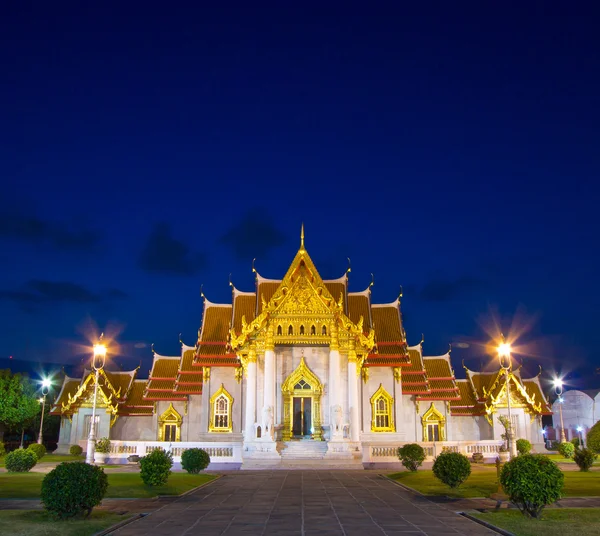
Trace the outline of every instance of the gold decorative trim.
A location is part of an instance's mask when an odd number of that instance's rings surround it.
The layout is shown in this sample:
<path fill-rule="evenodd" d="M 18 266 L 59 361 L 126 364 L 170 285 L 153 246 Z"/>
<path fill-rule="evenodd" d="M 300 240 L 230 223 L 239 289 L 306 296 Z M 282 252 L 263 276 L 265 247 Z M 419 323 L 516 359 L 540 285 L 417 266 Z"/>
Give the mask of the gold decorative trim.
<path fill-rule="evenodd" d="M 232 432 L 232 407 L 234 400 L 233 398 L 225 388 L 222 383 L 221 386 L 210 398 L 210 411 L 209 432 L 222 433 L 228 433 Z M 222 403 L 225 404 L 224 409 L 221 407 L 217 407 L 217 405 Z"/>
<path fill-rule="evenodd" d="M 313 419 L 313 438 L 316 440 L 322 440 L 321 420 L 321 398 L 323 391 L 323 386 L 319 379 L 309 368 L 306 364 L 302 355 L 300 364 L 287 378 L 284 382 L 281 388 L 283 396 L 284 418 L 284 422 L 282 436 L 283 441 L 289 441 L 292 436 L 292 432 L 293 424 L 292 420 L 293 408 L 293 398 L 298 397 L 311 398 L 312 402 L 311 414 Z M 312 388 L 299 390 L 294 387 L 303 379 Z"/>
<path fill-rule="evenodd" d="M 402 371 L 401 367 L 394 367 L 393 369 L 393 373 L 395 381 L 398 383 L 400 383 L 402 378 Z"/>
<path fill-rule="evenodd" d="M 371 432 L 395 432 L 395 429 L 393 417 L 393 409 L 394 399 L 385 389 L 381 383 L 379 388 L 370 399 L 372 411 Z"/>
<path fill-rule="evenodd" d="M 438 425 L 439 435 L 439 441 L 445 441 L 445 426 L 446 418 L 441 412 L 437 410 L 433 402 L 432 402 L 430 407 L 425 413 L 422 417 L 423 435 L 423 441 L 433 441 L 433 439 L 428 437 L 428 425 Z"/>
<path fill-rule="evenodd" d="M 171 401 L 166 411 L 162 413 L 158 420 L 158 441 L 165 441 L 166 434 L 165 434 L 167 426 L 175 426 L 175 441 L 177 442 L 181 441 L 181 432 L 182 418 L 180 414 L 176 411 Z M 170 438 L 169 441 L 173 441 Z"/>

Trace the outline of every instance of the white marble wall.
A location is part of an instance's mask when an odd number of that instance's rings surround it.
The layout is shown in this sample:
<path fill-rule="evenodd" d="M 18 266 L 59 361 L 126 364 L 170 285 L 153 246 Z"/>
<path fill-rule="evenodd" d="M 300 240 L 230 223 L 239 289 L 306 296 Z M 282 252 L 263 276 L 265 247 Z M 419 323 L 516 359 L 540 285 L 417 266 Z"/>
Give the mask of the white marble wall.
<path fill-rule="evenodd" d="M 156 426 L 156 420 L 154 416 L 124 416 L 118 418 L 111 430 L 111 439 L 120 440 L 124 438 L 137 441 L 156 441 L 158 436 Z"/>

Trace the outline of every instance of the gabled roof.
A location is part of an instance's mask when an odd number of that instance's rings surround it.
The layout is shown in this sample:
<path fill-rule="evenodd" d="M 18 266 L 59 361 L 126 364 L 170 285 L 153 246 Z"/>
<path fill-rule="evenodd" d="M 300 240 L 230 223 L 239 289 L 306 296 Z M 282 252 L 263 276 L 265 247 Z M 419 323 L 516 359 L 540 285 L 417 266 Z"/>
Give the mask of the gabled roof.
<path fill-rule="evenodd" d="M 472 384 L 468 379 L 461 380 L 456 380 L 456 384 L 459 390 L 460 399 L 450 401 L 450 411 L 452 416 L 481 416 L 486 414 L 485 406 L 477 400 L 473 391 Z"/>
<path fill-rule="evenodd" d="M 228 343 L 229 333 L 232 322 L 233 304 L 217 304 L 210 302 L 205 297 L 202 325 L 196 348 L 196 355 L 194 364 L 198 366 L 237 366 L 237 358 L 235 354 L 230 351 Z"/>
<path fill-rule="evenodd" d="M 363 318 L 363 332 L 368 333 L 371 328 L 371 313 L 370 292 L 370 288 L 362 292 L 352 293 L 348 293 L 348 309 L 347 313 L 349 318 L 357 325 L 361 317 Z"/>
<path fill-rule="evenodd" d="M 428 381 L 431 394 L 421 396 L 417 399 L 424 400 L 456 400 L 460 399 L 460 395 L 455 376 L 451 366 L 450 357 L 450 352 L 441 356 L 429 357 L 424 357 L 423 362 Z"/>
<path fill-rule="evenodd" d="M 409 365 L 411 361 L 407 351 L 405 336 L 401 321 L 400 308 L 400 301 L 398 299 L 393 302 L 388 304 L 371 304 L 371 311 L 373 327 L 375 332 L 376 352 L 369 355 L 367 362 L 367 366 L 400 366 Z"/>

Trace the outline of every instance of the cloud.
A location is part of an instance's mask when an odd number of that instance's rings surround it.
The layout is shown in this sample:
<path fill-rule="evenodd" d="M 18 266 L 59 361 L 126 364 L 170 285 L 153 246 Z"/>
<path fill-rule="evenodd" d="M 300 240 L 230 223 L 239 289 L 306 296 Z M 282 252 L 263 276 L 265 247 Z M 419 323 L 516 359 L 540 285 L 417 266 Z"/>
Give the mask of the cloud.
<path fill-rule="evenodd" d="M 35 245 L 45 244 L 62 251 L 84 251 L 92 249 L 99 242 L 99 235 L 94 231 L 87 229 L 73 230 L 63 223 L 46 221 L 33 216 L 27 216 L 19 214 L 1 214 L 0 219 L 0 237 L 16 240 Z"/>
<path fill-rule="evenodd" d="M 283 244 L 285 240 L 284 236 L 279 230 L 270 217 L 260 209 L 254 209 L 246 214 L 242 220 L 221 237 L 221 242 L 231 247 L 237 258 L 242 259 L 249 259 L 254 257 L 263 258 L 267 257 L 271 250 Z"/>
<path fill-rule="evenodd" d="M 433 280 L 426 284 L 419 292 L 419 299 L 432 302 L 444 302 L 451 301 L 475 290 L 480 290 L 488 287 L 488 283 L 484 280 L 473 276 L 463 276 L 453 280 L 447 280 L 439 279 Z"/>
<path fill-rule="evenodd" d="M 0 291 L 0 300 L 14 301 L 29 310 L 31 310 L 31 305 L 65 303 L 100 303 L 116 299 L 124 299 L 128 296 L 125 292 L 114 288 L 102 293 L 95 293 L 83 286 L 70 282 L 60 282 L 34 279 L 29 281 L 18 290 L 6 290 Z"/>
<path fill-rule="evenodd" d="M 205 255 L 199 252 L 193 253 L 185 243 L 173 237 L 170 226 L 166 223 L 158 223 L 152 231 L 145 246 L 138 259 L 138 265 L 142 270 L 153 273 L 192 276 L 208 265 Z"/>

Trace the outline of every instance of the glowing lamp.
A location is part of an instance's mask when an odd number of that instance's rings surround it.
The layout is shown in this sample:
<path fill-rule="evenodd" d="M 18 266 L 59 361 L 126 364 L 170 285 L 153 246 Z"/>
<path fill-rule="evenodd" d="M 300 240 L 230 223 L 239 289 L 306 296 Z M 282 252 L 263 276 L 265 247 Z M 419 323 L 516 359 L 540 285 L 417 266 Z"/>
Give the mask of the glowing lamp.
<path fill-rule="evenodd" d="M 498 346 L 498 353 L 500 357 L 510 357 L 511 351 L 511 347 L 510 343 L 504 342 Z"/>

